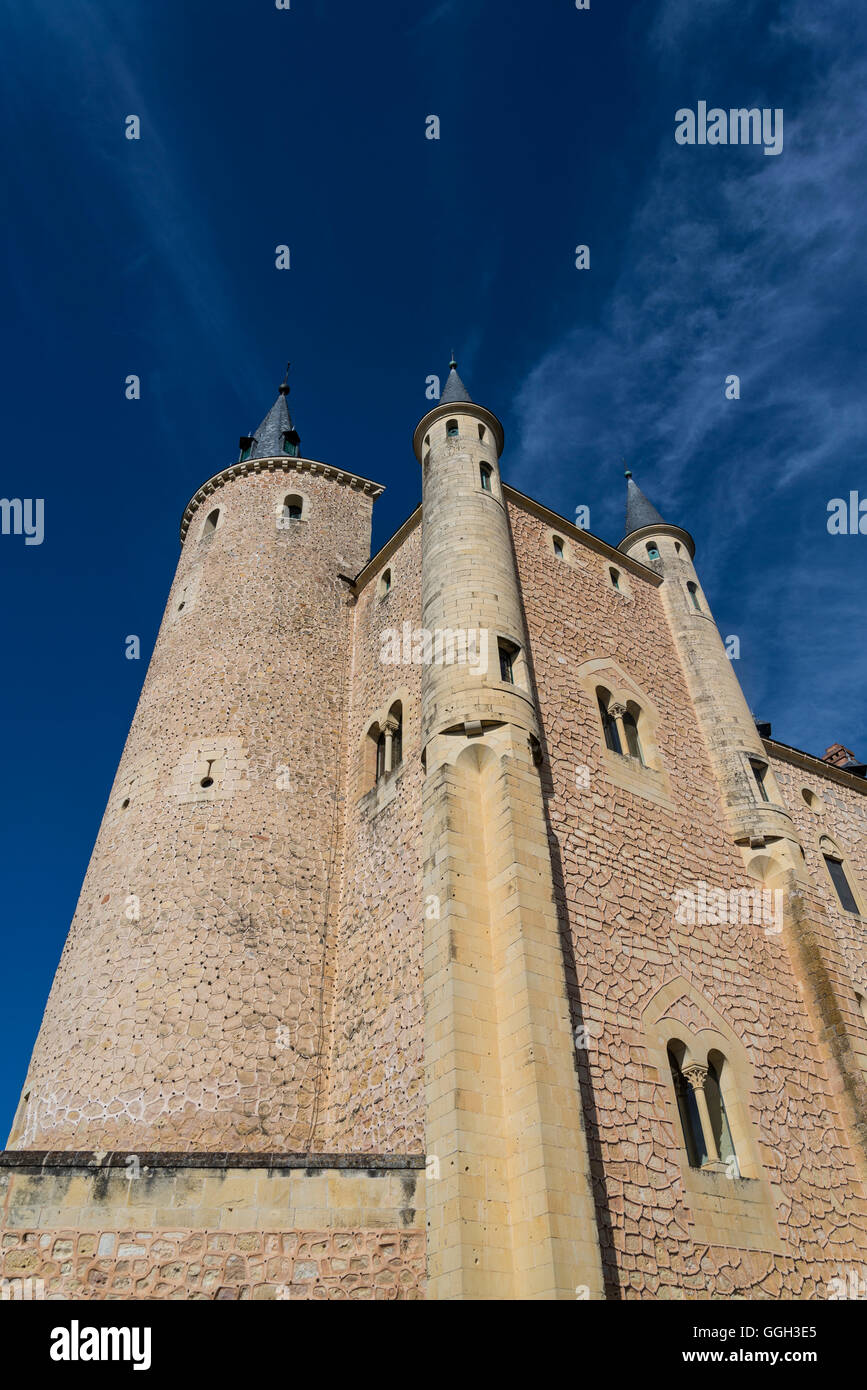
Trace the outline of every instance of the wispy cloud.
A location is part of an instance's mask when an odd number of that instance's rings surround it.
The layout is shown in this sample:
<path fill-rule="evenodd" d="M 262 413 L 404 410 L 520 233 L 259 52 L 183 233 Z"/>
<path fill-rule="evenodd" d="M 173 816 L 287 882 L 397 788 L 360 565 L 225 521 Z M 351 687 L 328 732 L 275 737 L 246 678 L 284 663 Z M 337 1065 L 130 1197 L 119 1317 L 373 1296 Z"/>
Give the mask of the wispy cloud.
<path fill-rule="evenodd" d="M 846 473 L 851 475 L 867 434 L 866 351 L 860 327 L 867 302 L 863 242 L 867 97 L 863 20 L 835 0 L 821 6 L 784 3 L 767 42 L 774 58 L 800 62 L 806 73 L 797 104 L 785 112 L 785 148 L 780 158 L 766 158 L 759 147 L 678 147 L 673 140 L 674 108 L 632 223 L 621 273 L 611 292 L 598 327 L 575 326 L 538 361 L 523 384 L 517 402 L 523 425 L 517 486 L 546 475 L 549 498 L 567 515 L 587 497 L 575 496 L 574 476 L 613 479 L 616 462 L 625 455 L 662 513 L 708 523 L 702 541 L 704 575 L 711 584 L 750 535 L 757 539 L 791 491 Z M 701 39 L 704 90 L 695 88 L 694 72 L 686 90 L 722 106 L 756 104 L 732 78 L 750 7 L 739 7 L 736 31 L 731 28 L 731 6 L 668 0 L 648 40 L 663 71 L 681 64 L 697 34 Z M 825 548 L 819 588 L 827 596 L 836 564 L 852 562 Z M 742 400 L 726 401 L 723 384 L 730 373 L 740 377 Z M 797 679 L 802 657 L 793 655 L 790 675 Z M 824 533 L 824 512 L 816 511 L 816 531 Z"/>

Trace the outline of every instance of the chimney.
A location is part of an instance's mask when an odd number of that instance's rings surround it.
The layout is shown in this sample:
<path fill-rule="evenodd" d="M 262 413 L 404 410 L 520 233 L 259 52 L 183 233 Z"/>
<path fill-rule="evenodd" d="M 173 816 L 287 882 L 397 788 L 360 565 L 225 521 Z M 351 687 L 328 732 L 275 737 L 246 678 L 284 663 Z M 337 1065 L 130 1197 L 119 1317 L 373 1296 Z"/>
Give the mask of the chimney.
<path fill-rule="evenodd" d="M 822 760 L 835 766 L 841 767 L 846 765 L 849 762 L 855 761 L 853 752 L 838 743 L 827 748 Z"/>

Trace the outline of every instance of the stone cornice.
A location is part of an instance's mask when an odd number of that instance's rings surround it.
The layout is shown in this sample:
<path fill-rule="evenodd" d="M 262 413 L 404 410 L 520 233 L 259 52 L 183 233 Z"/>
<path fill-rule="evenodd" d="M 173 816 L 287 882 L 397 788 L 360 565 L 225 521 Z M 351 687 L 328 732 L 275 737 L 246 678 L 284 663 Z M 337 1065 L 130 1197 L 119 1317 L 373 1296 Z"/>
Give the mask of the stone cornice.
<path fill-rule="evenodd" d="M 392 1155 L 356 1153 L 339 1154 L 259 1152 L 200 1152 L 148 1151 L 139 1148 L 134 1156 L 124 1151 L 107 1152 L 60 1150 L 49 1151 L 15 1150 L 0 1150 L 0 1169 L 22 1170 L 29 1173 L 60 1169 L 93 1171 L 126 1170 L 128 1157 L 137 1157 L 143 1170 L 155 1171 L 191 1168 L 220 1169 L 316 1170 L 343 1169 L 368 1172 L 423 1169 L 426 1163 L 424 1154 Z"/>
<path fill-rule="evenodd" d="M 206 481 L 196 492 L 185 509 L 180 526 L 180 538 L 183 543 L 193 516 L 199 507 L 221 487 L 238 477 L 261 472 L 299 472 L 323 477 L 367 494 L 374 500 L 382 494 L 384 486 L 347 470 L 334 467 L 320 461 L 282 455 L 270 458 L 249 459 L 229 466 Z"/>
<path fill-rule="evenodd" d="M 761 739 L 768 756 L 798 767 L 812 774 L 822 776 L 849 788 L 863 795 L 867 795 L 867 778 L 858 777 L 803 751 L 771 739 Z"/>

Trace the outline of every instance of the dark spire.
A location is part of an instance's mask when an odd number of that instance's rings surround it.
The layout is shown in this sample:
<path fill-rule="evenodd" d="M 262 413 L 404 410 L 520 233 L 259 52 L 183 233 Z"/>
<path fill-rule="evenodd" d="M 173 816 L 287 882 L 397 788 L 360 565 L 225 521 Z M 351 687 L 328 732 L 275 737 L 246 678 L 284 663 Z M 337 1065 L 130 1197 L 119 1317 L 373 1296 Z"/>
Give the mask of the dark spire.
<path fill-rule="evenodd" d="M 290 363 L 287 363 L 286 375 L 280 386 L 277 399 L 253 435 L 241 438 L 240 445 L 243 457 L 255 459 L 277 457 L 286 454 L 297 456 L 300 450 L 300 439 L 294 428 L 287 401 L 290 390 L 288 379 Z"/>
<path fill-rule="evenodd" d="M 456 361 L 453 354 L 449 364 L 450 370 L 446 384 L 440 397 L 440 404 L 448 403 L 471 402 L 471 398 L 458 373 Z"/>
<path fill-rule="evenodd" d="M 627 480 L 627 498 L 625 528 L 626 537 L 645 526 L 665 525 L 664 520 L 657 510 L 649 501 L 634 481 L 632 475 L 631 470 L 627 469 L 625 473 Z"/>

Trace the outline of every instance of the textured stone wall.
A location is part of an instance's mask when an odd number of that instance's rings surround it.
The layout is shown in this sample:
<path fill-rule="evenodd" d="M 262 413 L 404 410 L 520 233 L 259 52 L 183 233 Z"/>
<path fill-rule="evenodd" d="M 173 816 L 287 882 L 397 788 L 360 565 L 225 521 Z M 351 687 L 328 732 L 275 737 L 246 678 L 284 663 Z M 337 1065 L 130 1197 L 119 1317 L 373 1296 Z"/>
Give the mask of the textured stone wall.
<path fill-rule="evenodd" d="M 784 936 L 744 923 L 682 925 L 675 920 L 675 893 L 702 880 L 715 887 L 755 887 L 728 835 L 723 809 L 656 586 L 631 574 L 624 594 L 611 586 L 607 562 L 579 540 L 571 540 L 567 564 L 554 558 L 550 526 L 514 504 L 510 508 L 550 768 L 548 811 L 575 1026 L 579 1031 L 579 1071 L 609 1295 L 623 1297 L 820 1297 L 841 1266 L 862 1265 L 867 1255 L 865 1206 L 819 1041 L 811 1032 Z M 757 1237 L 755 1220 L 747 1229 L 736 1182 L 711 1197 L 712 1226 L 691 1196 L 670 1079 L 659 1062 L 657 1029 L 649 1037 L 642 1020 L 655 994 L 680 977 L 688 1000 L 718 1029 L 727 1026 L 742 1048 L 753 1075 L 746 1109 L 772 1199 L 781 1248 Z M 667 806 L 650 777 L 627 788 L 610 775 L 595 701 L 580 673 L 589 663 L 600 684 L 612 661 L 659 718 L 653 735 L 670 790 Z"/>
<path fill-rule="evenodd" d="M 864 918 L 843 910 L 829 876 L 820 850 L 820 838 L 828 836 L 845 856 L 846 871 L 863 904 L 867 905 L 867 782 L 863 793 L 812 770 L 807 770 L 778 756 L 772 758 L 776 780 L 799 833 L 811 882 L 805 906 L 822 949 L 823 963 L 833 991 L 833 1004 L 840 1013 L 829 1026 L 838 1028 L 855 1055 L 853 1060 L 863 1074 L 862 1086 L 849 1075 L 847 1079 L 862 1117 L 867 1122 L 867 1021 L 857 1001 L 857 993 L 867 1000 L 867 932 Z M 817 799 L 810 808 L 803 797 L 804 788 L 812 792 Z"/>
<path fill-rule="evenodd" d="M 329 1146 L 321 1127 L 339 885 L 342 728 L 347 698 L 351 614 L 348 587 L 337 574 L 359 572 L 369 553 L 371 497 L 351 483 L 278 469 L 235 478 L 218 487 L 193 516 L 146 679 L 33 1054 L 13 1143 L 19 1148 L 299 1150 Z M 299 490 L 310 501 L 305 520 L 277 529 L 281 498 Z M 220 508 L 218 530 L 203 538 L 206 515 Z"/>
<path fill-rule="evenodd" d="M 112 1300 L 416 1300 L 424 1298 L 424 1232 L 380 1231 L 209 1232 L 205 1231 L 107 1231 L 82 1233 L 73 1228 L 51 1232 L 6 1233 L 0 1240 L 0 1279 L 10 1280 L 10 1297 L 15 1298 L 13 1281 L 42 1280 L 40 1296 L 47 1299 Z"/>
<path fill-rule="evenodd" d="M 391 1153 L 423 1149 L 422 965 L 423 919 L 421 872 L 421 820 L 420 665 L 383 664 L 381 634 L 388 629 L 417 628 L 420 622 L 421 529 L 416 525 L 397 550 L 374 569 L 358 596 L 353 625 L 353 678 L 347 737 L 344 868 L 333 1015 L 332 1075 L 328 1129 L 337 1150 Z M 403 710 L 403 752 L 401 764 L 375 788 L 363 780 L 366 731 L 377 716 L 381 719 L 399 698 Z M 378 579 L 386 567 L 392 572 L 391 590 L 384 596 Z"/>
<path fill-rule="evenodd" d="M 0 1300 L 20 1297 L 94 1299 L 416 1299 L 424 1296 L 423 1182 L 419 1157 L 386 1167 L 363 1169 L 326 1162 L 317 1168 L 188 1167 L 176 1156 L 154 1155 L 146 1162 L 122 1161 L 105 1168 L 99 1154 L 70 1155 L 66 1164 L 55 1155 L 38 1154 L 0 1165 L 0 1198 L 5 1212 L 0 1247 L 0 1288 Z"/>

